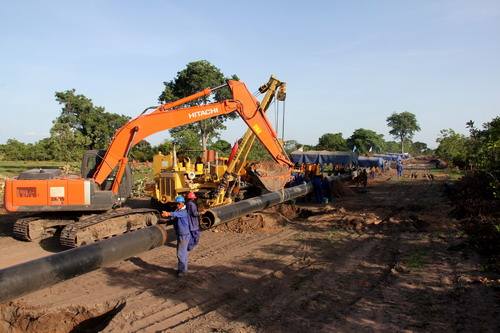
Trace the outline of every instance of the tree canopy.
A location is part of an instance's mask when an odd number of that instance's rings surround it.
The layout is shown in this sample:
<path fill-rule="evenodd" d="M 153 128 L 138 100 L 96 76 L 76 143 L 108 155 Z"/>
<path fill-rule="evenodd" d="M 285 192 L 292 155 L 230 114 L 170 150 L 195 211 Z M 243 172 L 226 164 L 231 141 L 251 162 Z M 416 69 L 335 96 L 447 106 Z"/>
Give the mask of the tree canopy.
<path fill-rule="evenodd" d="M 360 153 L 365 153 L 369 152 L 371 147 L 373 152 L 381 152 L 384 147 L 384 142 L 383 135 L 379 134 L 372 130 L 361 128 L 355 130 L 351 136 L 347 139 L 347 143 L 350 149 L 356 148 Z"/>
<path fill-rule="evenodd" d="M 457 133 L 452 129 L 444 129 L 440 131 L 440 136 L 436 140 L 439 145 L 435 152 L 440 157 L 446 160 L 451 162 L 455 165 L 463 167 L 467 164 L 466 157 L 467 156 L 466 151 L 467 143 L 468 139 L 462 134 Z"/>
<path fill-rule="evenodd" d="M 159 97 L 159 101 L 164 103 L 182 98 L 200 91 L 208 87 L 215 87 L 224 84 L 227 79 L 221 71 L 221 70 L 206 60 L 200 60 L 188 63 L 184 69 L 178 72 L 176 77 L 170 81 L 164 82 L 164 88 Z M 205 150 L 211 141 L 219 136 L 219 132 L 225 129 L 224 123 L 225 119 L 237 117 L 234 113 L 227 115 L 223 115 L 176 128 L 170 130 L 172 137 L 177 140 L 180 140 L 180 135 L 186 135 L 188 130 L 193 133 L 189 136 L 195 135 L 200 138 L 201 149 Z M 228 87 L 217 91 L 212 99 L 206 97 L 190 103 L 187 105 L 199 105 L 208 103 L 212 101 L 220 101 L 231 97 Z M 238 79 L 237 75 L 232 75 L 231 79 Z"/>
<path fill-rule="evenodd" d="M 218 140 L 212 144 L 211 144 L 209 148 L 216 151 L 223 156 L 229 156 L 230 153 L 232 148 L 231 144 L 225 140 L 220 139 Z"/>
<path fill-rule="evenodd" d="M 347 148 L 347 141 L 342 137 L 342 133 L 326 133 L 321 136 L 318 140 L 318 144 L 315 149 L 323 150 L 338 151 L 346 150 Z"/>
<path fill-rule="evenodd" d="M 73 140 L 84 145 L 85 149 L 103 149 L 108 146 L 116 130 L 123 126 L 130 118 L 130 117 L 113 113 L 106 112 L 104 107 L 94 106 L 92 100 L 80 94 L 76 94 L 76 90 L 69 90 L 55 93 L 56 99 L 59 103 L 63 105 L 61 113 L 59 117 L 55 119 L 51 133 L 62 135 L 63 131 L 69 140 Z M 69 132 L 74 134 L 75 138 L 69 138 Z"/>
<path fill-rule="evenodd" d="M 400 140 L 401 148 L 401 153 L 404 153 L 404 144 L 405 140 L 411 140 L 416 132 L 421 131 L 416 119 L 416 116 L 412 113 L 406 111 L 399 113 L 394 113 L 386 119 L 387 124 L 391 129 L 389 133 Z"/>

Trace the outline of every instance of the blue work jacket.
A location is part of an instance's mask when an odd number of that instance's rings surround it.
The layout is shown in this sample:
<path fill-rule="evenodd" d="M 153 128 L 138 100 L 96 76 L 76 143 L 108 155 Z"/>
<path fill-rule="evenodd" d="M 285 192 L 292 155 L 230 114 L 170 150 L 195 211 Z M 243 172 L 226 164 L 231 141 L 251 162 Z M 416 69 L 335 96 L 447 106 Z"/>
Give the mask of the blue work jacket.
<path fill-rule="evenodd" d="M 190 230 L 191 231 L 195 231 L 199 230 L 199 213 L 196 205 L 194 201 L 189 200 L 186 204 L 186 209 L 188 213 L 189 226 Z"/>
<path fill-rule="evenodd" d="M 176 232 L 177 235 L 180 236 L 190 235 L 189 219 L 187 209 L 183 209 L 177 210 L 171 213 L 171 216 L 175 218 L 174 223 L 174 228 Z"/>

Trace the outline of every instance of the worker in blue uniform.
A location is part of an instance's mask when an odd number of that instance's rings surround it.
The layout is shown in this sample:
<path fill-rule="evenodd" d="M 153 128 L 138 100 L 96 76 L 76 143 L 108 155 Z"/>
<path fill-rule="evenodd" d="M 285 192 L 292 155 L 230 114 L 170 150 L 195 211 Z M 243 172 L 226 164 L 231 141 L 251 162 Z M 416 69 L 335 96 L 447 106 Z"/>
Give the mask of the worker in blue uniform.
<path fill-rule="evenodd" d="M 403 175 L 403 165 L 402 161 L 401 156 L 398 156 L 396 166 L 397 171 L 397 175 L 398 177 L 402 177 Z"/>
<path fill-rule="evenodd" d="M 178 208 L 173 212 L 169 212 L 163 211 L 162 214 L 163 217 L 169 217 L 174 218 L 174 228 L 176 233 L 177 239 L 177 248 L 178 268 L 177 272 L 178 278 L 186 274 L 188 269 L 188 247 L 190 242 L 191 236 L 189 224 L 189 219 L 187 210 L 185 205 L 185 201 L 184 197 L 179 195 L 175 199 L 176 204 Z"/>
<path fill-rule="evenodd" d="M 199 222 L 199 216 L 200 216 L 195 200 L 196 200 L 196 196 L 194 192 L 189 192 L 186 197 L 188 199 L 186 203 L 186 208 L 188 213 L 189 227 L 190 232 L 191 236 L 190 241 L 188 247 L 188 251 L 191 251 L 199 242 L 200 237 Z"/>
<path fill-rule="evenodd" d="M 322 180 L 322 176 L 320 175 L 315 175 L 312 180 L 313 190 L 316 203 L 322 203 L 323 199 Z"/>

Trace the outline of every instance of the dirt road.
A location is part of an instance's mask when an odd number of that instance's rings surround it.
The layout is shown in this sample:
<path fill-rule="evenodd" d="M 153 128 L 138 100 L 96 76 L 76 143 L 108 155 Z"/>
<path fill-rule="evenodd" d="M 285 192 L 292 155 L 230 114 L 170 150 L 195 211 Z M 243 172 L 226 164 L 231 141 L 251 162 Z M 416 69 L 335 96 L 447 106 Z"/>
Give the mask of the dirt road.
<path fill-rule="evenodd" d="M 464 245 L 461 234 L 447 214 L 450 208 L 441 194 L 441 184 L 419 181 L 390 181 L 372 183 L 366 192 L 355 191 L 327 206 L 300 205 L 299 216 L 288 219 L 274 212 L 254 216 L 233 224 L 203 233 L 201 243 L 190 255 L 190 275 L 180 280 L 175 277 L 175 249 L 172 244 L 32 294 L 0 307 L 0 332 L 89 332 L 99 330 L 106 332 L 234 332 L 377 331 L 499 331 L 499 284 L 496 278 L 481 272 L 481 260 Z M 54 244 L 31 244 L 14 241 L 7 236 L 6 227 L 2 227 L 0 266 L 45 255 L 58 250 Z"/>

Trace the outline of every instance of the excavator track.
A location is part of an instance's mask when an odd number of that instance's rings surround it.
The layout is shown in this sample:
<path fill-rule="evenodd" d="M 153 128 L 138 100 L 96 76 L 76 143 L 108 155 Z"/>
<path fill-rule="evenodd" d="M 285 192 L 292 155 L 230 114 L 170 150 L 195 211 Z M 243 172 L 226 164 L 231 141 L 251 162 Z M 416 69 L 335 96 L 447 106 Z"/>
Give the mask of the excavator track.
<path fill-rule="evenodd" d="M 29 216 L 22 218 L 18 219 L 14 224 L 13 229 L 13 236 L 18 239 L 26 241 L 34 241 L 52 236 L 56 233 L 57 227 L 61 227 L 74 222 L 74 219 L 63 219 L 55 217 L 43 216 Z"/>
<path fill-rule="evenodd" d="M 20 240 L 28 241 L 32 241 L 36 239 L 42 237 L 36 237 L 33 233 L 35 224 L 41 219 L 35 216 L 31 216 L 29 217 L 21 218 L 16 221 L 13 226 L 13 236 Z M 30 234 L 30 228 L 32 232 L 30 236 Z"/>
<path fill-rule="evenodd" d="M 82 216 L 79 221 L 69 224 L 61 231 L 60 238 L 60 244 L 71 248 L 86 245 L 101 240 L 156 224 L 158 221 L 157 210 L 148 208 L 138 209 L 122 208 L 100 214 Z"/>

